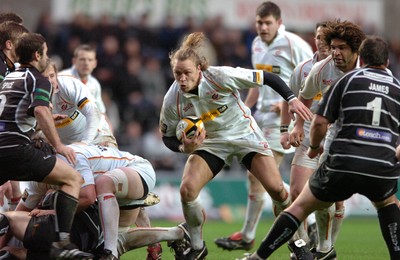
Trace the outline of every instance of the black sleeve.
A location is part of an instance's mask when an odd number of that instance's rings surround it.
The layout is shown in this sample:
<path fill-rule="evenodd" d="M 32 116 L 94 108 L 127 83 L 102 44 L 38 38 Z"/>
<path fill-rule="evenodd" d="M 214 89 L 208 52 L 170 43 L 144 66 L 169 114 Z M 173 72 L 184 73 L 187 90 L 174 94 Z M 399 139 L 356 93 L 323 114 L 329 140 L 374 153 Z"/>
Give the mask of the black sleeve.
<path fill-rule="evenodd" d="M 180 152 L 179 147 L 181 144 L 181 143 L 175 136 L 171 137 L 167 137 L 163 136 L 162 139 L 165 145 L 171 150 L 175 152 Z"/>
<path fill-rule="evenodd" d="M 282 79 L 277 75 L 276 74 L 264 71 L 264 84 L 269 86 L 279 94 L 287 101 L 289 101 L 296 97 L 292 91 Z"/>

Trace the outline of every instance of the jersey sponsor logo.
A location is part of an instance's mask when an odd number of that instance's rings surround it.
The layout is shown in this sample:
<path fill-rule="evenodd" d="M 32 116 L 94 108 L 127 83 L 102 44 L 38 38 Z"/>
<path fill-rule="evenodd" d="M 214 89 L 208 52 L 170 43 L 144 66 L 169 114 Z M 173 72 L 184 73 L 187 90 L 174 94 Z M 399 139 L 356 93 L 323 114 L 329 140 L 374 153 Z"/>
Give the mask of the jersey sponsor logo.
<path fill-rule="evenodd" d="M 318 101 L 322 99 L 322 95 L 323 96 L 321 91 L 317 93 L 313 98 L 313 100 Z"/>
<path fill-rule="evenodd" d="M 168 126 L 167 128 L 167 125 L 165 123 L 161 122 L 160 127 L 160 131 L 164 134 L 166 134 Z"/>
<path fill-rule="evenodd" d="M 376 83 L 370 83 L 369 90 L 371 90 L 377 92 L 382 92 L 380 93 L 388 94 L 389 92 L 389 87 L 384 85 L 374 84 Z"/>
<path fill-rule="evenodd" d="M 29 193 L 28 193 L 27 189 L 25 189 L 21 197 L 21 199 L 25 202 L 28 197 L 29 197 Z"/>
<path fill-rule="evenodd" d="M 60 121 L 61 122 L 56 123 L 56 128 L 62 128 L 70 124 L 77 118 L 80 113 L 78 111 L 74 111 L 74 113 L 69 117 L 65 119 Z"/>
<path fill-rule="evenodd" d="M 362 128 L 357 128 L 356 131 L 356 135 L 361 138 L 366 139 L 377 141 L 383 141 L 389 143 L 390 143 L 392 139 L 392 135 L 391 134 L 386 132 L 368 129 Z"/>
<path fill-rule="evenodd" d="M 210 121 L 214 120 L 216 117 L 225 112 L 228 108 L 227 104 L 222 106 L 212 111 L 207 112 L 201 115 L 201 117 L 200 117 L 203 122 Z"/>
<path fill-rule="evenodd" d="M 257 64 L 255 65 L 256 69 L 257 69 L 273 73 L 278 74 L 280 74 L 281 70 L 280 66 L 277 66 L 269 64 Z"/>

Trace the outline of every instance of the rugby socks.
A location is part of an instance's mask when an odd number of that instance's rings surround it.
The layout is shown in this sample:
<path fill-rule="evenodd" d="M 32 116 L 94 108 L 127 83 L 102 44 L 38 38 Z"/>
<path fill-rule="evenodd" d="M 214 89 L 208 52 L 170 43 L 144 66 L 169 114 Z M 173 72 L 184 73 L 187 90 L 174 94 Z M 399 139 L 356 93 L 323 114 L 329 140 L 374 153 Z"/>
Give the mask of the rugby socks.
<path fill-rule="evenodd" d="M 316 221 L 318 229 L 318 236 L 319 240 L 317 248 L 317 251 L 321 252 L 325 252 L 329 251 L 332 247 L 333 246 L 332 241 L 332 224 L 335 212 L 335 205 L 333 204 L 328 208 L 315 211 L 316 217 Z"/>
<path fill-rule="evenodd" d="M 392 260 L 396 259 L 400 259 L 400 211 L 399 207 L 395 204 L 391 204 L 378 210 L 378 217 L 382 234 L 387 246 Z"/>
<path fill-rule="evenodd" d="M 276 219 L 267 236 L 265 237 L 257 251 L 257 255 L 263 259 L 267 259 L 271 254 L 290 239 L 297 230 L 301 222 L 294 216 L 288 212 L 285 211 L 280 213 L 280 214 Z"/>
<path fill-rule="evenodd" d="M 335 213 L 332 225 L 332 244 L 334 245 L 336 241 L 342 224 L 344 219 L 345 208 L 343 207 L 344 208 L 335 211 Z"/>
<path fill-rule="evenodd" d="M 272 200 L 273 204 L 273 212 L 275 217 L 276 217 L 286 208 L 290 205 L 291 201 L 291 199 L 288 192 L 285 190 L 286 193 L 285 198 L 283 201 L 280 201 Z"/>
<path fill-rule="evenodd" d="M 113 193 L 105 193 L 97 196 L 97 200 L 98 199 L 101 224 L 104 234 L 104 248 L 111 250 L 114 256 L 118 256 L 117 245 L 118 236 L 119 216 L 119 205 L 115 196 Z"/>
<path fill-rule="evenodd" d="M 59 240 L 69 242 L 69 236 L 78 203 L 78 199 L 66 193 L 59 189 L 55 194 L 54 203 L 54 208 L 56 212 L 56 229 L 59 234 Z"/>
<path fill-rule="evenodd" d="M 145 246 L 151 244 L 155 244 L 159 242 L 166 241 L 171 241 L 180 240 L 184 238 L 183 230 L 177 227 L 167 228 L 158 228 L 160 227 L 154 228 L 131 228 L 126 232 L 118 234 L 118 250 L 119 256 L 126 252 L 131 250 Z"/>
<path fill-rule="evenodd" d="M 192 248 L 196 250 L 203 248 L 202 227 L 205 221 L 205 214 L 204 210 L 201 205 L 198 198 L 196 200 L 188 202 L 182 202 L 182 207 L 185 219 L 188 226 L 188 230 L 190 234 Z"/>
<path fill-rule="evenodd" d="M 249 242 L 250 242 L 255 239 L 256 229 L 260 218 L 262 214 L 263 206 L 264 208 L 265 196 L 266 192 L 261 192 L 263 193 L 250 193 L 248 197 L 246 214 L 245 217 L 244 225 L 241 231 L 242 237 L 244 241 Z"/>

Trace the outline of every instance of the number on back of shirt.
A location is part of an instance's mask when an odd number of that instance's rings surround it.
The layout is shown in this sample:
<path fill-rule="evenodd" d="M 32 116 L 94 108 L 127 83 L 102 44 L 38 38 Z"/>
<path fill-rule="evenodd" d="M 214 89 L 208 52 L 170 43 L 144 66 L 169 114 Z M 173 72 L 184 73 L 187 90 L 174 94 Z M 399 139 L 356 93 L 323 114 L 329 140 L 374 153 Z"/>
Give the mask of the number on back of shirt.
<path fill-rule="evenodd" d="M 380 124 L 380 118 L 382 102 L 382 98 L 380 97 L 376 97 L 375 99 L 367 103 L 367 108 L 373 110 L 372 123 L 373 126 L 379 126 Z"/>

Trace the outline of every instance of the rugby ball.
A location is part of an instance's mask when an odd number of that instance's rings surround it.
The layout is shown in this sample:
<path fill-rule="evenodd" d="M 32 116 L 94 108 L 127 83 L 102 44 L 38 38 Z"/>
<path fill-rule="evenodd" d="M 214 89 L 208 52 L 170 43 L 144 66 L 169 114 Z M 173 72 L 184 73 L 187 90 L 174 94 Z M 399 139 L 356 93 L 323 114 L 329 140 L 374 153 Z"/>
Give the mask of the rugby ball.
<path fill-rule="evenodd" d="M 187 138 L 192 138 L 197 130 L 199 129 L 200 133 L 204 128 L 204 124 L 202 120 L 201 119 L 194 116 L 189 116 L 182 118 L 178 123 L 176 129 L 176 136 L 180 142 L 182 140 L 183 132 L 185 132 Z"/>

